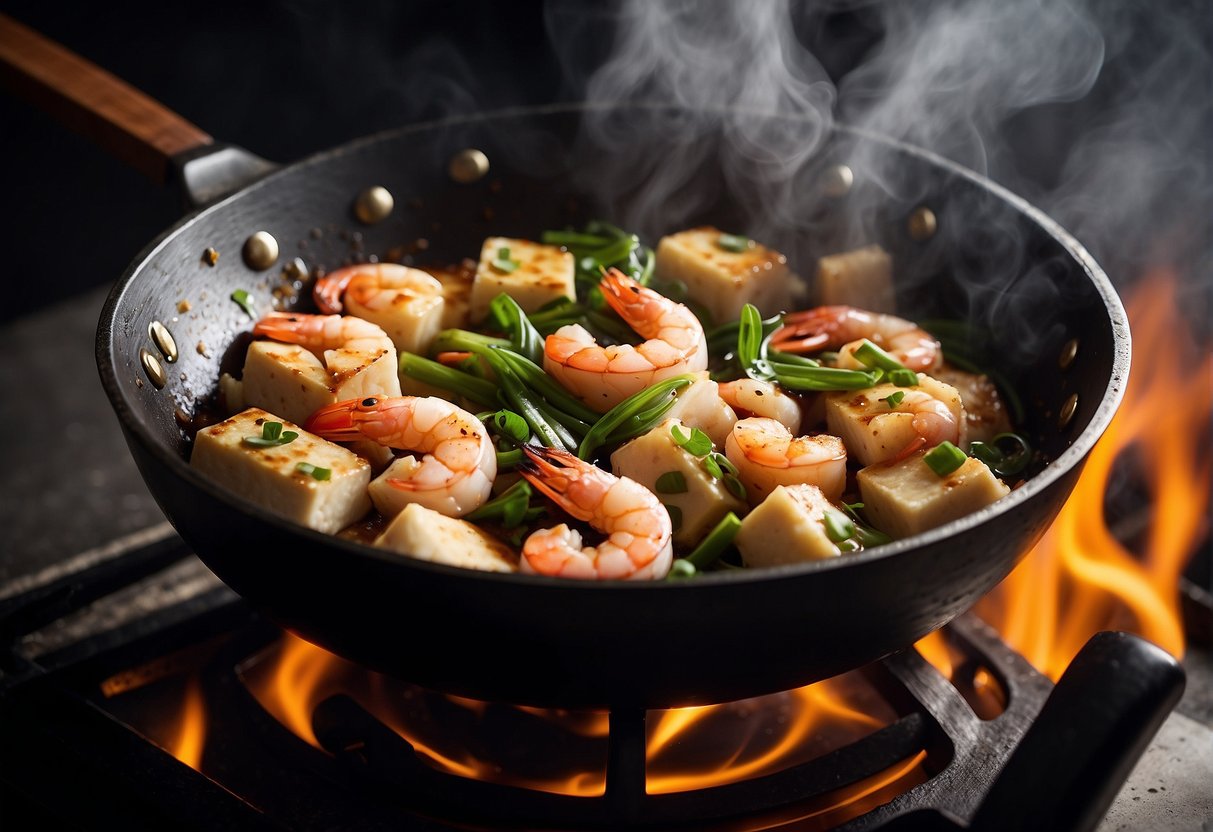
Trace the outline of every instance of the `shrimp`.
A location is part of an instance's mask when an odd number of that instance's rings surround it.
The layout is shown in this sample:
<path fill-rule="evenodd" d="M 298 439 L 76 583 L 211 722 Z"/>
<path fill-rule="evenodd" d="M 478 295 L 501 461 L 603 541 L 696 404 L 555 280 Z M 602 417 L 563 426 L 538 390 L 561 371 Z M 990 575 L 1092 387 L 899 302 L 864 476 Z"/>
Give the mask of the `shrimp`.
<path fill-rule="evenodd" d="M 370 440 L 388 447 L 422 453 L 421 463 L 413 464 L 405 477 L 391 477 L 400 460 L 385 474 L 387 486 L 408 493 L 407 502 L 414 502 L 451 517 L 459 517 L 479 507 L 487 498 L 497 471 L 496 453 L 487 430 L 475 416 L 440 398 L 428 397 L 394 396 L 347 400 L 324 407 L 312 414 L 305 425 L 305 430 L 332 441 Z"/>
<path fill-rule="evenodd" d="M 313 296 L 319 308 L 325 312 L 334 313 L 342 311 L 344 301 L 349 313 L 382 326 L 399 351 L 423 352 L 441 329 L 445 303 L 443 285 L 434 277 L 424 271 L 392 263 L 375 263 L 350 266 L 339 269 L 319 279 L 313 290 Z"/>
<path fill-rule="evenodd" d="M 900 460 L 921 449 L 935 446 L 946 440 L 961 447 L 966 437 L 965 414 L 959 393 L 951 386 L 925 375 L 918 375 L 918 386 L 902 388 L 886 383 L 866 390 L 829 393 L 825 398 L 827 429 L 841 437 L 854 457 L 864 466 Z"/>
<path fill-rule="evenodd" d="M 745 378 L 719 384 L 719 393 L 721 398 L 736 411 L 741 411 L 743 415 L 750 415 L 771 418 L 781 423 L 790 433 L 795 434 L 800 428 L 802 416 L 799 404 L 796 399 L 786 394 L 776 385 L 763 381 Z"/>
<path fill-rule="evenodd" d="M 846 449 L 841 438 L 826 434 L 796 437 L 780 422 L 770 418 L 752 417 L 739 420 L 726 440 L 725 450 L 727 458 L 736 466 L 751 505 L 757 505 L 779 485 L 807 484 L 816 485 L 832 502 L 840 499 L 846 481 Z"/>
<path fill-rule="evenodd" d="M 939 365 L 942 353 L 940 344 L 935 338 L 912 322 L 892 315 L 870 312 L 852 306 L 837 305 L 819 307 L 786 315 L 782 326 L 771 339 L 772 346 L 785 352 L 809 352 L 825 349 L 837 349 L 841 352 L 838 367 L 859 368 L 864 366 L 851 355 L 862 340 L 866 339 L 889 352 L 908 368 L 918 372 L 929 372 Z"/>
<path fill-rule="evenodd" d="M 625 477 L 617 477 L 562 450 L 523 446 L 527 459 L 519 468 L 523 477 L 575 518 L 608 535 L 608 539 L 596 547 L 582 546 L 581 534 L 564 524 L 532 533 L 523 544 L 521 563 L 522 572 L 559 577 L 585 579 L 661 579 L 668 573 L 672 560 L 672 525 L 668 512 L 653 493 L 638 483 Z"/>
<path fill-rule="evenodd" d="M 317 315 L 297 313 L 271 312 L 257 322 L 253 330 L 253 335 L 266 337 L 280 342 L 300 345 L 314 352 L 319 352 L 346 348 L 359 349 L 362 345 L 358 343 L 372 339 L 385 340 L 387 336 L 383 329 L 375 324 L 357 317 L 336 315 Z"/>
<path fill-rule="evenodd" d="M 701 323 L 689 309 L 639 284 L 616 269 L 611 269 L 602 279 L 600 287 L 608 303 L 634 331 L 648 340 L 638 346 L 625 345 L 602 347 L 595 342 L 592 335 L 579 325 L 563 326 L 545 339 L 544 368 L 568 390 L 597 412 L 604 413 L 629 396 L 667 378 L 706 369 L 708 358 L 706 339 Z"/>

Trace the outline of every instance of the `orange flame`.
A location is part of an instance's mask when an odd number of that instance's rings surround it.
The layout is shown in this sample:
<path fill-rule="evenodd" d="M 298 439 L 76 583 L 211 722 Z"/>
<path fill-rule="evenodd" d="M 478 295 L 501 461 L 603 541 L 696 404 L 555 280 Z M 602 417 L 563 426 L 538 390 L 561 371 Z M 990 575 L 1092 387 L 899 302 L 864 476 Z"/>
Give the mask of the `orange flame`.
<path fill-rule="evenodd" d="M 187 679 L 180 720 L 176 738 L 167 750 L 177 759 L 195 770 L 201 770 L 201 766 L 206 737 L 206 710 L 200 680 L 196 674 Z"/>
<path fill-rule="evenodd" d="M 1209 423 L 1213 404 L 1213 355 L 1196 345 L 1179 313 L 1178 279 L 1172 270 L 1158 269 L 1141 282 L 1126 305 L 1133 333 L 1133 368 L 1122 406 L 1089 458 L 1078 485 L 1050 530 L 1019 567 L 978 606 L 978 612 L 999 630 L 1006 641 L 1043 672 L 1056 680 L 1090 636 L 1102 629 L 1122 629 L 1140 634 L 1179 658 L 1185 651 L 1178 592 L 1178 578 L 1207 528 L 1210 487 Z M 1124 458 L 1138 463 L 1149 493 L 1149 528 L 1139 552 L 1132 551 L 1109 530 L 1102 508 L 1115 462 Z"/>

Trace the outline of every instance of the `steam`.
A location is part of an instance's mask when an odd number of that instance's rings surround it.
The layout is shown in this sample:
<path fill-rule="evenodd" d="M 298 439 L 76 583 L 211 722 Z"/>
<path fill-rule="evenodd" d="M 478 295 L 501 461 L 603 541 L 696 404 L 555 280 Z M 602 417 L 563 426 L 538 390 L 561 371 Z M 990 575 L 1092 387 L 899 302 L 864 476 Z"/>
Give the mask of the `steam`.
<path fill-rule="evenodd" d="M 601 11 L 588 18 L 564 2 L 549 7 L 549 28 L 574 86 L 588 101 L 669 103 L 678 111 L 654 109 L 624 121 L 607 112 L 587 120 L 585 140 L 606 161 L 588 173 L 596 190 L 629 214 L 618 218 L 648 233 L 666 233 L 720 201 L 722 195 L 702 182 L 702 165 L 715 164 L 759 232 L 813 228 L 824 142 L 835 120 L 924 147 L 987 175 L 1043 208 L 1088 246 L 1119 283 L 1136 278 L 1142 264 L 1170 256 L 1207 264 L 1210 181 L 1207 137 L 1211 125 L 1210 62 L 1206 11 L 1191 3 L 1106 4 L 1090 0 L 943 0 L 934 3 L 836 2 L 826 6 L 777 0 L 738 3 L 719 0 L 627 0 L 612 15 Z M 845 159 L 855 171 L 856 188 L 838 209 L 849 212 L 850 244 L 873 238 L 882 220 L 879 205 L 891 196 L 912 201 L 917 183 L 888 168 L 888 155 L 861 152 Z M 989 227 L 975 250 L 986 252 L 972 268 L 976 303 L 986 289 L 1016 276 L 1024 293 L 1010 302 L 1028 307 L 1047 299 L 1032 296 L 1046 281 L 1023 280 L 1022 243 L 1007 228 Z M 841 14 L 869 28 L 871 47 L 834 85 L 814 53 L 832 53 L 830 21 Z M 998 210 L 997 204 L 952 205 L 970 234 Z M 791 115 L 797 119 L 755 119 L 755 112 Z M 613 42 L 602 38 L 609 22 L 616 28 Z M 952 244 L 941 221 L 940 246 Z"/>

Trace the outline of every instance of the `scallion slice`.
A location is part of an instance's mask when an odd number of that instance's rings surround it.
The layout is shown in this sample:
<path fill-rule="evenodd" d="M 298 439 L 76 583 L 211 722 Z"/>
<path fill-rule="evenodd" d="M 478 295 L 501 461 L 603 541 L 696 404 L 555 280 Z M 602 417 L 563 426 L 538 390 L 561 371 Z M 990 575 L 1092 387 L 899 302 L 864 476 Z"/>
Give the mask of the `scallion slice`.
<path fill-rule="evenodd" d="M 741 521 L 736 514 L 730 511 L 723 517 L 711 531 L 686 558 L 697 570 L 702 570 L 715 563 L 732 544 L 741 525 Z"/>
<path fill-rule="evenodd" d="M 668 471 L 659 476 L 655 483 L 654 490 L 659 494 L 675 494 L 686 493 L 688 489 L 685 477 L 680 471 Z"/>
<path fill-rule="evenodd" d="M 888 396 L 880 398 L 879 400 L 885 402 L 890 409 L 894 409 L 901 403 L 904 398 L 905 394 L 903 391 L 896 391 Z"/>
<path fill-rule="evenodd" d="M 889 353 L 879 347 L 868 339 L 864 339 L 858 348 L 854 350 L 853 357 L 868 367 L 876 369 L 882 369 L 890 372 L 898 370 L 905 370 L 905 366 Z"/>
<path fill-rule="evenodd" d="M 893 384 L 899 387 L 910 387 L 918 385 L 918 375 L 911 370 L 904 368 L 893 370 L 888 372 L 888 380 Z"/>
<path fill-rule="evenodd" d="M 249 317 L 254 319 L 257 317 L 254 302 L 250 293 L 242 289 L 236 289 L 230 296 L 231 300 L 237 303 Z"/>
<path fill-rule="evenodd" d="M 751 246 L 751 241 L 748 237 L 726 233 L 722 233 L 716 240 L 717 246 L 723 250 L 735 253 L 740 253 L 748 250 Z"/>
<path fill-rule="evenodd" d="M 856 526 L 844 513 L 828 508 L 823 515 L 823 525 L 827 536 L 833 543 L 840 543 L 852 539 L 856 534 Z"/>
<path fill-rule="evenodd" d="M 940 477 L 946 476 L 961 467 L 968 458 L 966 454 L 953 444 L 946 440 L 924 454 L 923 461 Z"/>
<path fill-rule="evenodd" d="M 507 247 L 502 247 L 497 250 L 496 256 L 490 261 L 490 265 L 495 269 L 503 273 L 511 273 L 519 267 L 520 263 L 510 258 L 510 249 Z"/>
<path fill-rule="evenodd" d="M 262 435 L 258 437 L 244 437 L 243 442 L 248 445 L 256 447 L 274 447 L 288 444 L 298 438 L 298 433 L 293 431 L 284 431 L 282 422 L 267 421 L 262 424 Z"/>
<path fill-rule="evenodd" d="M 311 476 L 314 480 L 323 481 L 331 480 L 331 469 L 320 467 L 308 462 L 299 462 L 296 466 L 296 471 L 302 474 Z"/>

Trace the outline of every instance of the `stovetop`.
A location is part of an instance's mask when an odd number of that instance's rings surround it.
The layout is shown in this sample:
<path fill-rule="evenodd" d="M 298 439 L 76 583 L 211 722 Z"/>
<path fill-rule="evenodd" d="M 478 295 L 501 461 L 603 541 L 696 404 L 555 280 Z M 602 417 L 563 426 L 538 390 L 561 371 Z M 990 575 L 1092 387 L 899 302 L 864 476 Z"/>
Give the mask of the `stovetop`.
<path fill-rule="evenodd" d="M 236 618 L 251 614 L 194 556 L 182 556 L 180 544 L 140 480 L 96 377 L 91 351 L 95 323 L 104 293 L 96 290 L 0 329 L 0 383 L 9 391 L 37 391 L 37 397 L 11 400 L 0 413 L 0 442 L 8 473 L 0 484 L 0 607 L 17 596 L 44 593 L 16 626 L 22 633 L 17 651 L 19 661 L 56 668 L 78 660 L 82 643 L 93 649 L 110 634 L 115 645 L 140 633 L 140 619 L 147 610 L 174 607 L 182 625 L 206 611 L 220 608 Z M 1185 662 L 1189 671 L 1188 693 L 1148 747 L 1112 805 L 1100 829 L 1194 829 L 1213 819 L 1213 708 L 1208 656 L 1196 651 Z M 120 556 L 129 564 L 121 580 L 99 580 Z M 204 799 L 209 787 L 196 784 L 189 799 Z M 143 580 L 135 587 L 122 587 L 133 569 Z M 127 776 L 137 780 L 141 769 L 135 764 Z M 23 667 L 6 668 L 10 681 Z M 69 575 L 84 576 L 82 580 L 63 581 Z M 163 753 L 154 748 L 137 754 Z"/>

